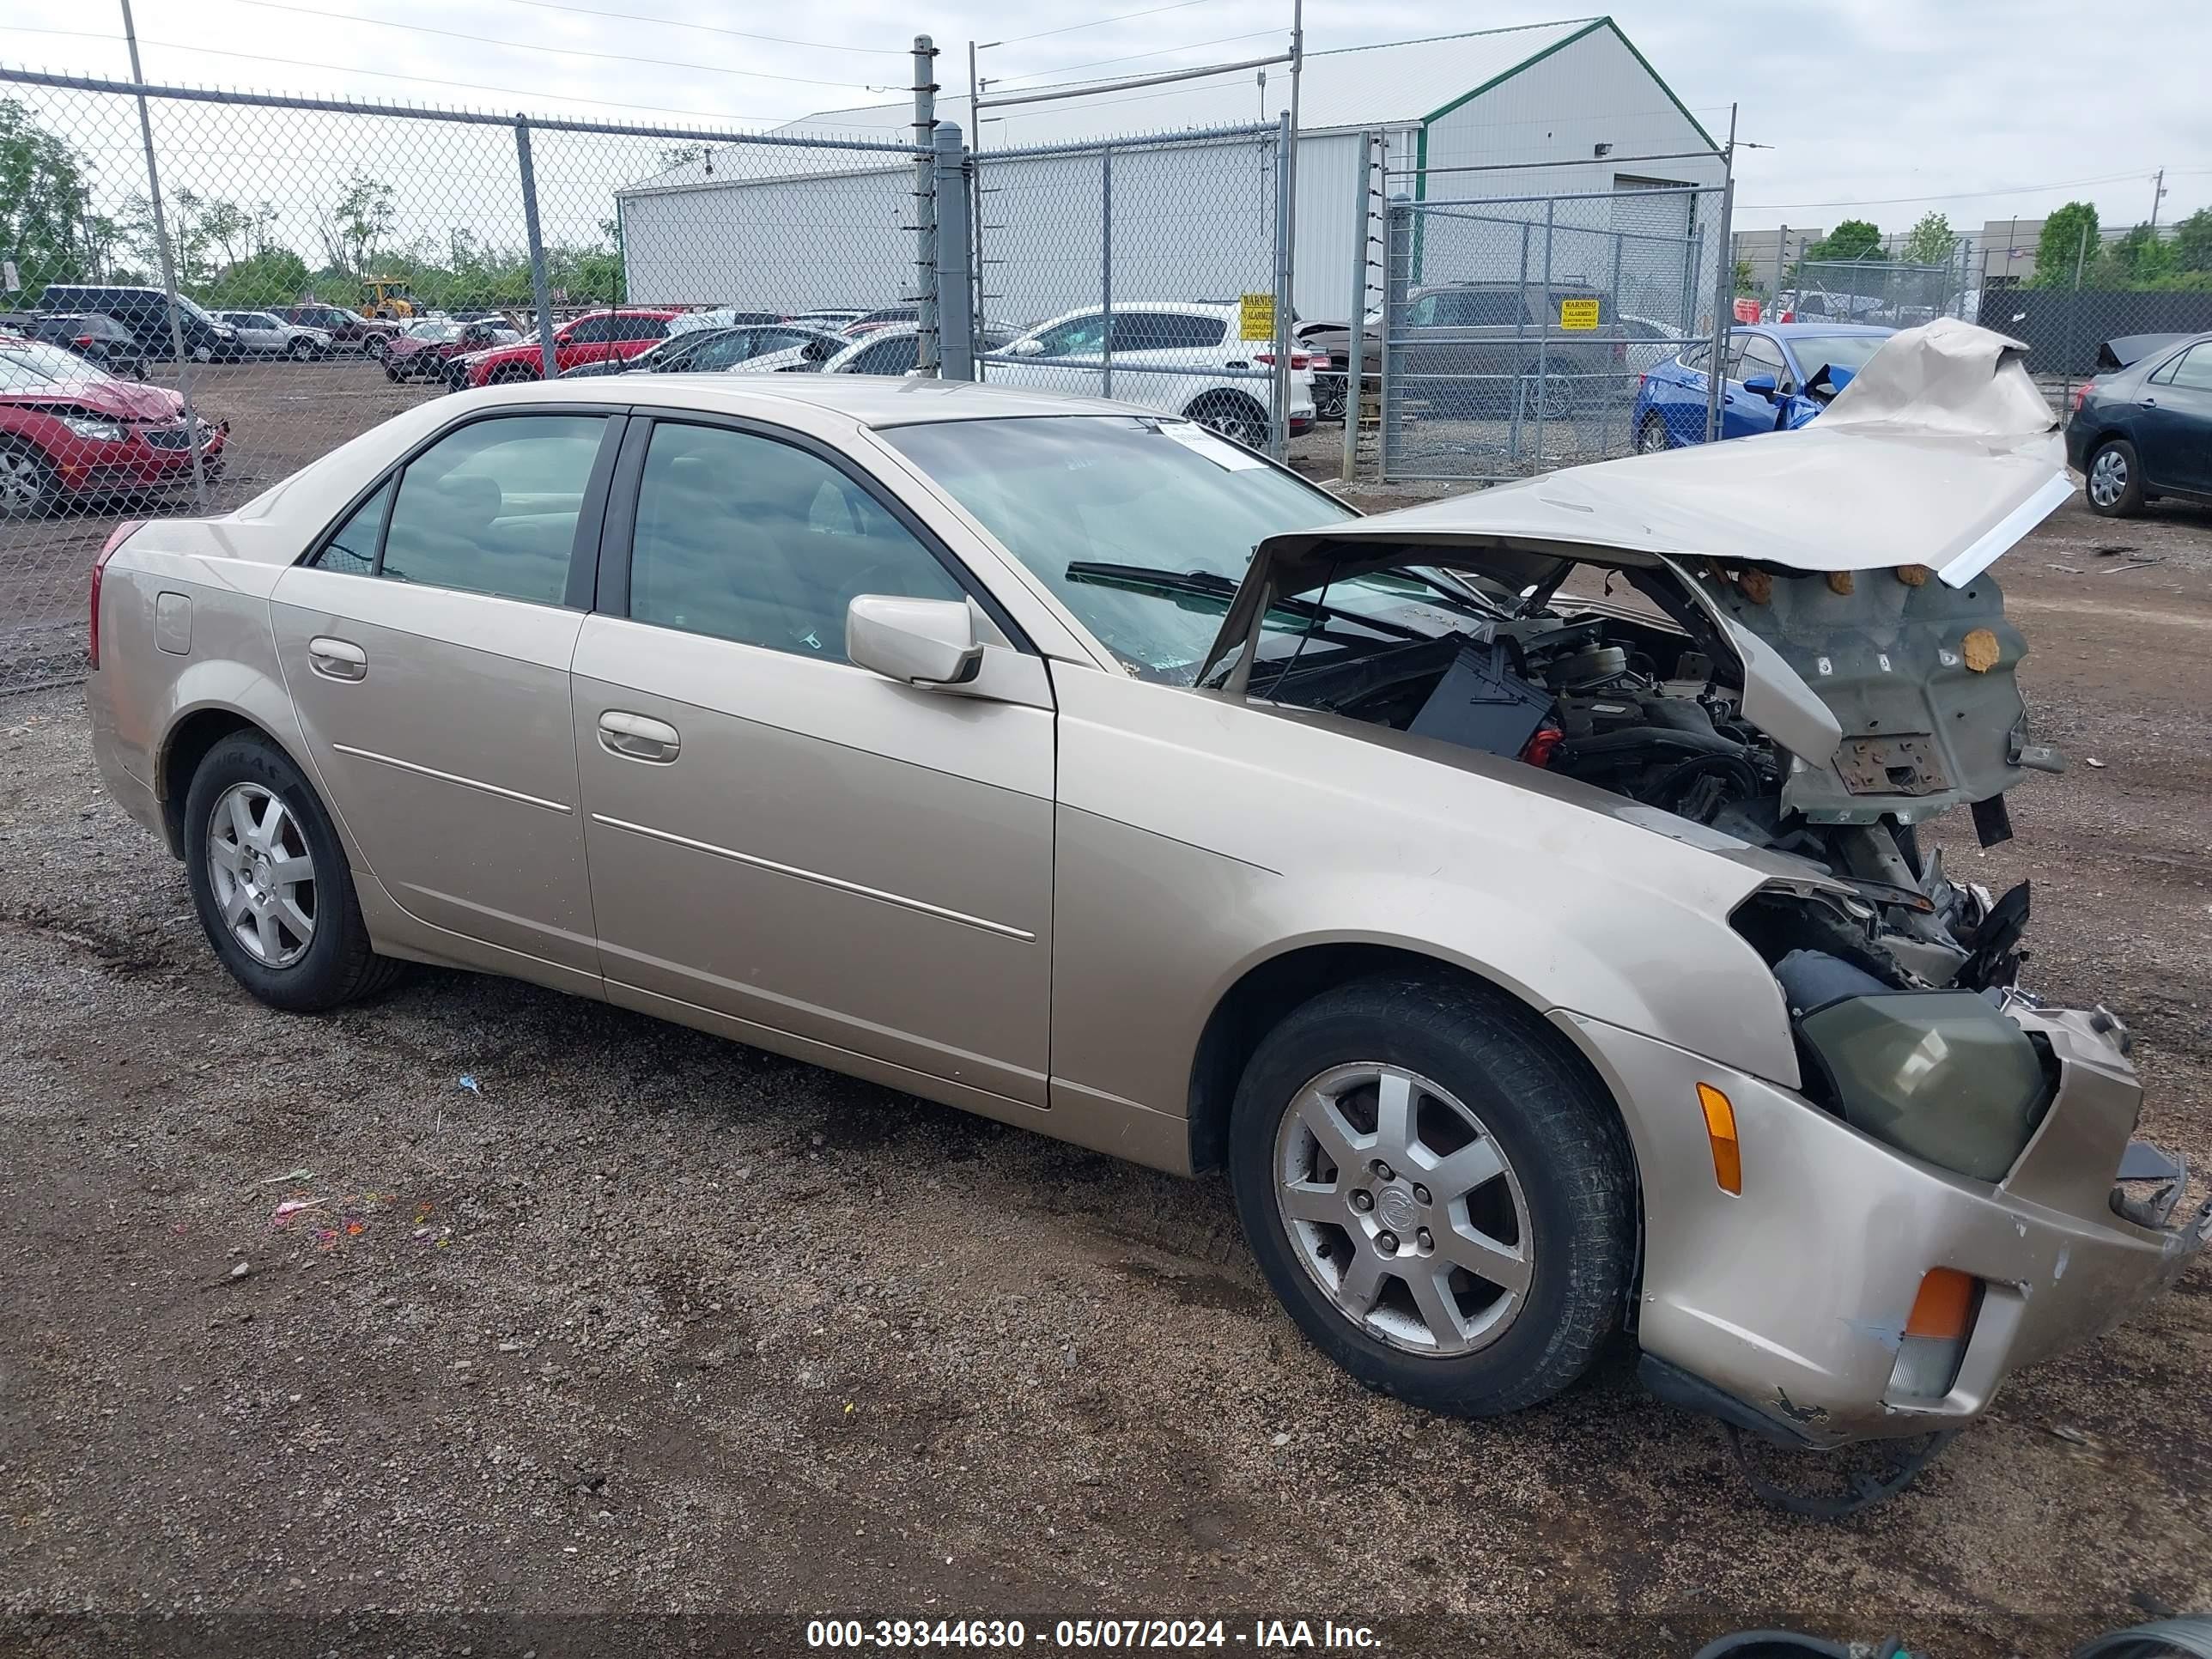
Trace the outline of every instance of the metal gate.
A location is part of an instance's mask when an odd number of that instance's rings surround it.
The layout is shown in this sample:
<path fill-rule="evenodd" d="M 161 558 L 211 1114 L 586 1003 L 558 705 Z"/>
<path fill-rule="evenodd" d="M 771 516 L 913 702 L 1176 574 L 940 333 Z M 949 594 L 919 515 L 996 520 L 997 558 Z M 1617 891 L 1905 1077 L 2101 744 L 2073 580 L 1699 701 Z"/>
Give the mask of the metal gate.
<path fill-rule="evenodd" d="M 1663 432 L 1641 394 L 1645 374 L 1673 359 L 1711 351 L 1729 327 L 1731 278 L 1724 189 L 1659 183 L 1602 192 L 1433 202 L 1395 198 L 1385 210 L 1383 303 L 1381 316 L 1381 474 L 1389 480 L 1498 481 L 1632 453 Z"/>

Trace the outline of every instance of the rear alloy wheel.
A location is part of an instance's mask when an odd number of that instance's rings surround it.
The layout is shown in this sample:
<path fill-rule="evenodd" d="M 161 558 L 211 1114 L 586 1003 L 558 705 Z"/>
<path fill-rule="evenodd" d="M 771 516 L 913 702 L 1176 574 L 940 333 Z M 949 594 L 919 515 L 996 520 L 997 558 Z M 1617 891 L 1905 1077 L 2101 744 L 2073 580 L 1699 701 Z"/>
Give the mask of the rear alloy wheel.
<path fill-rule="evenodd" d="M 374 954 L 336 830 L 305 777 L 281 750 L 258 733 L 240 732 L 220 742 L 207 754 L 191 781 L 185 804 L 186 872 L 196 909 L 210 939 L 233 976 L 260 1001 L 287 1010 L 317 1012 L 358 999 L 389 984 L 400 964 Z"/>
<path fill-rule="evenodd" d="M 0 447 L 0 517 L 13 520 L 41 519 L 52 516 L 58 506 L 58 480 L 53 466 L 42 454 L 27 447 L 11 446 Z"/>
<path fill-rule="evenodd" d="M 1264 410 L 1252 398 L 1236 392 L 1214 392 L 1200 398 L 1185 411 L 1187 416 L 1223 437 L 1254 450 L 1265 449 L 1268 437 L 1268 422 Z"/>
<path fill-rule="evenodd" d="M 374 361 L 381 361 L 386 356 L 387 344 L 380 335 L 370 334 L 364 341 L 362 348 L 365 356 Z"/>
<path fill-rule="evenodd" d="M 1364 1384 L 1431 1408 L 1467 1415 L 1494 1415 L 1539 1403 L 1577 1379 L 1618 1322 L 1634 1258 L 1632 1176 L 1617 1115 L 1532 1014 L 1466 987 L 1441 981 L 1373 979 L 1327 992 L 1291 1012 L 1259 1046 L 1232 1108 L 1229 1170 L 1245 1234 L 1273 1289 L 1308 1337 Z"/>
<path fill-rule="evenodd" d="M 315 354 L 313 342 L 305 338 L 295 338 L 289 346 L 289 354 L 295 362 L 306 362 L 311 360 Z"/>
<path fill-rule="evenodd" d="M 2145 500 L 2140 465 L 2135 447 L 2126 439 L 2110 439 L 2095 452 L 2089 463 L 2085 491 L 2092 510 L 2104 516 L 2120 517 L 2131 516 L 2140 512 Z"/>
<path fill-rule="evenodd" d="M 1669 447 L 1663 421 L 1656 413 L 1646 413 L 1638 428 L 1634 446 L 1637 453 L 1646 454 L 1662 452 Z"/>

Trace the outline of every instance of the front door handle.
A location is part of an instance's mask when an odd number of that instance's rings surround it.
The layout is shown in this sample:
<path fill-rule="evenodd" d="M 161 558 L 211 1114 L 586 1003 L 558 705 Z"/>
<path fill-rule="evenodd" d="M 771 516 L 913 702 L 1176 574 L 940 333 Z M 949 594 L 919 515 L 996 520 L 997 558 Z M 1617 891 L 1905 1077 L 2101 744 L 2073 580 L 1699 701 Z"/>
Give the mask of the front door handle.
<path fill-rule="evenodd" d="M 311 669 L 319 675 L 331 679 L 356 682 L 365 679 L 368 670 L 368 659 L 365 651 L 354 642 L 327 636 L 316 636 L 307 643 Z"/>
<path fill-rule="evenodd" d="M 608 752 L 628 758 L 664 764 L 676 760 L 680 750 L 680 737 L 675 727 L 661 721 L 625 711 L 611 710 L 601 713 L 598 725 L 599 743 Z"/>

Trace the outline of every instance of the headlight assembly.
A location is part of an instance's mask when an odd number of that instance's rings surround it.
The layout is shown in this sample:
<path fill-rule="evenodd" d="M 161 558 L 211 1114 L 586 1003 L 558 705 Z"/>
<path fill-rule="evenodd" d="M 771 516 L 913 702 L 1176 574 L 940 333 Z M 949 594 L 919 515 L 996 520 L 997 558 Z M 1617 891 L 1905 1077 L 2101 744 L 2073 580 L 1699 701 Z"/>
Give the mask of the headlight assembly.
<path fill-rule="evenodd" d="M 127 427 L 118 421 L 87 416 L 65 415 L 59 417 L 65 427 L 76 435 L 90 441 L 117 442 L 125 441 L 129 434 Z"/>
<path fill-rule="evenodd" d="M 2026 1147 L 2047 1107 L 2051 1092 L 2042 1056 L 2029 1036 L 1982 994 L 1962 990 L 1917 991 L 1892 989 L 1838 959 L 1808 951 L 1785 957 L 1776 969 L 1809 1064 L 1808 1083 L 1852 1127 L 1902 1152 L 1963 1176 L 1987 1182 L 2001 1181 Z"/>

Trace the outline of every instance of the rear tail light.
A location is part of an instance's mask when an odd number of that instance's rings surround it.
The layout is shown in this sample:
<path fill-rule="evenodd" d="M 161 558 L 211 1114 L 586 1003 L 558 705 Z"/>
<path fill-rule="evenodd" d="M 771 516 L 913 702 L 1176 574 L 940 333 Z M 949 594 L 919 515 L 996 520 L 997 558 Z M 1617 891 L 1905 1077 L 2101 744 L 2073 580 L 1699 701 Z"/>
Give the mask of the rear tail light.
<path fill-rule="evenodd" d="M 143 527 L 145 521 L 125 521 L 118 525 L 106 539 L 91 567 L 89 586 L 88 658 L 90 668 L 97 670 L 100 665 L 101 598 L 105 565 L 114 552 L 138 530 Z"/>
<path fill-rule="evenodd" d="M 95 337 L 87 335 L 76 337 L 74 343 L 77 346 L 88 348 L 96 343 Z"/>
<path fill-rule="evenodd" d="M 2095 380 L 2092 380 L 2085 381 L 2075 390 L 2071 409 L 2077 413 L 2083 405 L 2087 397 L 2095 384 Z"/>
<path fill-rule="evenodd" d="M 1314 367 L 1327 367 L 1328 360 L 1325 356 L 1317 358 L 1312 354 L 1302 351 L 1293 351 L 1289 358 L 1290 367 L 1294 370 L 1301 370 Z M 1254 353 L 1252 360 L 1266 367 L 1273 367 L 1277 360 L 1275 355 L 1272 351 Z"/>

